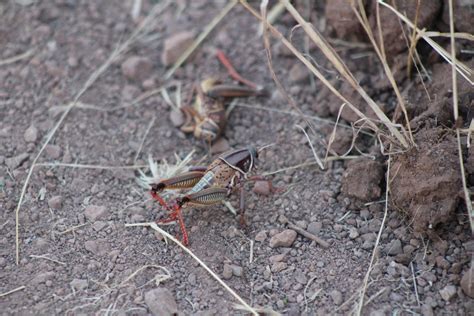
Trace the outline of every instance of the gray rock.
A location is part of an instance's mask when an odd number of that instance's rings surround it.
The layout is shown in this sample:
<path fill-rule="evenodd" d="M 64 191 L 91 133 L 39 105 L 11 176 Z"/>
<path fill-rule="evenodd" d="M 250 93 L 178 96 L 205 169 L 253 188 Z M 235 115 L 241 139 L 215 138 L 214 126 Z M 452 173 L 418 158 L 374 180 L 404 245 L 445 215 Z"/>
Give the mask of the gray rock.
<path fill-rule="evenodd" d="M 29 154 L 25 153 L 17 155 L 17 156 L 5 159 L 5 163 L 10 170 L 13 170 L 20 166 L 29 158 Z"/>
<path fill-rule="evenodd" d="M 343 301 L 343 297 L 341 292 L 337 290 L 334 290 L 329 293 L 333 301 L 336 306 L 340 305 Z"/>
<path fill-rule="evenodd" d="M 106 240 L 89 240 L 84 243 L 84 245 L 86 250 L 96 255 L 103 255 L 109 252 L 109 246 Z"/>
<path fill-rule="evenodd" d="M 227 151 L 231 148 L 227 139 L 220 137 L 211 147 L 211 153 L 214 154 L 222 153 Z"/>
<path fill-rule="evenodd" d="M 243 268 L 239 266 L 235 265 L 231 265 L 232 273 L 233 275 L 237 277 L 241 277 L 243 274 Z"/>
<path fill-rule="evenodd" d="M 456 295 L 457 289 L 456 291 L 456 286 L 452 285 L 448 285 L 439 291 L 439 292 L 441 296 L 444 300 L 448 302 L 449 301 Z"/>
<path fill-rule="evenodd" d="M 70 286 L 74 289 L 78 291 L 81 291 L 87 288 L 88 286 L 88 281 L 83 279 L 74 279 L 70 282 Z"/>
<path fill-rule="evenodd" d="M 291 82 L 296 83 L 300 83 L 305 81 L 309 79 L 310 74 L 308 68 L 307 70 L 306 66 L 299 62 L 296 62 L 291 68 L 289 72 L 289 78 Z"/>
<path fill-rule="evenodd" d="M 132 80 L 142 81 L 148 78 L 151 74 L 153 66 L 152 62 L 148 58 L 137 56 L 131 56 L 121 65 L 121 69 L 124 76 Z"/>
<path fill-rule="evenodd" d="M 258 232 L 255 237 L 255 241 L 259 242 L 263 242 L 267 237 L 267 232 L 263 230 L 259 232 Z"/>
<path fill-rule="evenodd" d="M 352 227 L 349 231 L 349 237 L 350 239 L 354 239 L 358 237 L 359 235 L 359 234 L 356 228 L 354 227 Z"/>
<path fill-rule="evenodd" d="M 31 280 L 31 284 L 36 285 L 43 283 L 54 278 L 55 273 L 53 272 L 43 272 L 38 274 Z"/>
<path fill-rule="evenodd" d="M 161 57 L 162 62 L 165 66 L 169 66 L 175 63 L 179 58 L 194 41 L 195 33 L 188 31 L 184 31 L 172 35 L 164 41 L 164 48 Z"/>
<path fill-rule="evenodd" d="M 232 277 L 233 273 L 232 266 L 228 264 L 224 264 L 222 275 L 224 279 L 230 279 Z"/>
<path fill-rule="evenodd" d="M 61 209 L 63 200 L 62 196 L 58 195 L 56 196 L 54 196 L 48 200 L 48 205 L 51 209 L 56 210 L 57 210 Z"/>
<path fill-rule="evenodd" d="M 144 298 L 146 304 L 153 315 L 165 316 L 166 315 L 174 315 L 178 314 L 178 308 L 175 299 L 172 294 L 169 290 L 165 288 L 160 287 L 149 291 L 145 293 Z"/>
<path fill-rule="evenodd" d="M 170 113 L 169 118 L 171 122 L 174 127 L 180 127 L 184 124 L 185 120 L 185 116 L 181 110 L 173 109 Z"/>
<path fill-rule="evenodd" d="M 474 266 L 471 266 L 469 270 L 465 272 L 461 280 L 460 284 L 463 291 L 466 295 L 472 298 L 474 298 Z"/>
<path fill-rule="evenodd" d="M 61 154 L 61 150 L 60 146 L 56 145 L 47 145 L 45 148 L 46 156 L 49 158 L 54 160 L 59 158 Z"/>
<path fill-rule="evenodd" d="M 90 205 L 85 209 L 84 214 L 85 216 L 88 220 L 93 221 L 106 217 L 108 214 L 107 210 L 104 206 Z"/>
<path fill-rule="evenodd" d="M 261 180 L 263 181 L 256 181 L 253 188 L 253 192 L 257 194 L 266 196 L 271 194 L 272 188 L 271 189 L 271 184 L 269 181 L 265 181 Z"/>
<path fill-rule="evenodd" d="M 297 236 L 297 235 L 296 231 L 289 229 L 287 229 L 273 236 L 270 240 L 270 247 L 274 248 L 279 247 L 290 247 L 294 242 Z"/>
<path fill-rule="evenodd" d="M 403 250 L 401 241 L 398 239 L 394 240 L 387 245 L 387 252 L 388 254 L 393 256 L 396 255 L 403 253 Z"/>
<path fill-rule="evenodd" d="M 38 136 L 38 129 L 33 125 L 32 125 L 26 129 L 24 133 L 24 140 L 27 142 L 34 142 L 37 140 Z"/>
<path fill-rule="evenodd" d="M 322 223 L 320 222 L 311 222 L 308 226 L 307 228 L 308 232 L 313 233 L 311 234 L 317 235 L 319 234 L 322 228 Z"/>

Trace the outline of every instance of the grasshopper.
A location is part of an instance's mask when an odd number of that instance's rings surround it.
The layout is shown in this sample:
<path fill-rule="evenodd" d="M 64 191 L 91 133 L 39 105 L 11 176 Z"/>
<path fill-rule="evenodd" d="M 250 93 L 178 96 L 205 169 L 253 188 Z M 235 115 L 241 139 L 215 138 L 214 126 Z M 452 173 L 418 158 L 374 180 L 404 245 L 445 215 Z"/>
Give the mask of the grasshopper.
<path fill-rule="evenodd" d="M 166 223 L 174 221 L 178 221 L 183 236 L 182 241 L 183 245 L 188 245 L 188 235 L 186 231 L 184 221 L 181 212 L 182 209 L 189 206 L 202 207 L 207 207 L 221 202 L 230 196 L 232 192 L 239 188 L 240 192 L 240 216 L 241 224 L 245 224 L 244 217 L 244 183 L 247 181 L 254 181 L 261 178 L 257 176 L 250 176 L 258 159 L 258 152 L 255 147 L 249 146 L 249 147 L 230 151 L 221 155 L 216 159 L 207 167 L 198 167 L 192 168 L 187 172 L 171 178 L 165 179 L 151 185 L 151 195 L 155 199 L 165 208 L 170 212 L 168 218 L 157 221 L 157 223 Z M 170 206 L 159 194 L 164 190 L 189 190 L 178 196 Z"/>
<path fill-rule="evenodd" d="M 227 69 L 231 77 L 239 82 L 243 83 L 246 86 L 238 85 L 224 84 L 219 80 L 215 78 L 209 78 L 202 81 L 199 85 L 195 86 L 190 96 L 190 100 L 195 96 L 194 101 L 191 105 L 187 105 L 181 108 L 185 118 L 184 123 L 180 128 L 184 133 L 193 133 L 196 138 L 205 140 L 209 143 L 213 142 L 221 136 L 225 128 L 227 120 L 226 110 L 224 106 L 226 99 L 238 97 L 256 96 L 265 94 L 263 87 L 258 86 L 254 83 L 240 76 L 229 61 L 222 51 L 218 50 L 217 57 Z"/>

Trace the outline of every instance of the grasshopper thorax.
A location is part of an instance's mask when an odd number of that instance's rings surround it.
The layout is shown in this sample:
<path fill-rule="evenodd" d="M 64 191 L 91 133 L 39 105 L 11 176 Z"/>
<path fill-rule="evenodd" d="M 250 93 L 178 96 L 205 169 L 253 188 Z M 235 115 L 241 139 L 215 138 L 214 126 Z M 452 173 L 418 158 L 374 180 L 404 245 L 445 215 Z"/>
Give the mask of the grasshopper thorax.
<path fill-rule="evenodd" d="M 244 175 L 245 177 L 251 172 L 255 165 L 255 163 L 258 158 L 258 153 L 255 147 L 249 146 L 250 147 L 235 150 L 222 154 L 219 158 L 230 167 Z"/>

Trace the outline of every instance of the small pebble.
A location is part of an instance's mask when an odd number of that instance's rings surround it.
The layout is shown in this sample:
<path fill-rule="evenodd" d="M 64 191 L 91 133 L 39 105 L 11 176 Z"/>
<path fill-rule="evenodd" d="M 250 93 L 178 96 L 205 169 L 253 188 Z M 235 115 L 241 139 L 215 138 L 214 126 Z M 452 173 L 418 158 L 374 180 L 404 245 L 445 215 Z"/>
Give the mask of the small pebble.
<path fill-rule="evenodd" d="M 271 182 L 269 181 L 256 181 L 253 188 L 253 192 L 257 194 L 266 196 L 271 194 Z"/>
<path fill-rule="evenodd" d="M 153 69 L 153 65 L 149 58 L 137 56 L 131 56 L 122 63 L 121 68 L 123 75 L 129 79 L 138 81 L 142 81 L 146 79 L 150 76 Z"/>
<path fill-rule="evenodd" d="M 289 247 L 293 244 L 296 239 L 297 235 L 296 231 L 289 229 L 287 229 L 273 236 L 270 240 L 270 247 L 274 248 L 279 247 Z"/>
<path fill-rule="evenodd" d="M 38 136 L 38 129 L 33 125 L 32 125 L 26 129 L 24 133 L 24 140 L 27 142 L 32 142 L 32 143 L 36 141 Z"/>
<path fill-rule="evenodd" d="M 258 232 L 255 237 L 255 241 L 259 242 L 263 242 L 267 237 L 267 232 L 263 230 L 263 231 Z"/>
<path fill-rule="evenodd" d="M 449 301 L 456 295 L 456 286 L 452 285 L 448 285 L 439 291 L 439 292 L 441 296 L 444 300 L 448 302 Z"/>
<path fill-rule="evenodd" d="M 193 32 L 188 31 L 184 31 L 172 35 L 165 39 L 163 51 L 161 57 L 162 64 L 166 66 L 169 66 L 175 63 L 178 59 L 194 41 L 195 35 Z"/>
<path fill-rule="evenodd" d="M 223 278 L 226 279 L 230 279 L 232 277 L 233 273 L 232 266 L 228 264 L 224 264 L 222 275 Z"/>
<path fill-rule="evenodd" d="M 162 287 L 158 287 L 149 291 L 145 293 L 144 298 L 145 303 L 153 315 L 178 315 L 178 307 L 175 299 L 172 293 L 167 289 Z"/>
<path fill-rule="evenodd" d="M 85 209 L 84 213 L 85 217 L 90 221 L 94 221 L 98 219 L 106 217 L 108 214 L 107 210 L 105 206 L 90 205 Z"/>
<path fill-rule="evenodd" d="M 53 197 L 48 200 L 48 205 L 51 209 L 56 210 L 57 210 L 61 209 L 63 200 L 62 196 L 58 195 Z"/>

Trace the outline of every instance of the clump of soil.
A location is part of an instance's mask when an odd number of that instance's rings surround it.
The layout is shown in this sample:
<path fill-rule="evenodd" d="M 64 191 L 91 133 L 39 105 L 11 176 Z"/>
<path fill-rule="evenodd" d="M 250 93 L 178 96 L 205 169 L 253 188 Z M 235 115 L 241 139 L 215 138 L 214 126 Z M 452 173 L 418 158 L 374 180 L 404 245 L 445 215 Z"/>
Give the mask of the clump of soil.
<path fill-rule="evenodd" d="M 377 199 L 381 196 L 381 189 L 379 185 L 384 175 L 382 164 L 378 161 L 366 160 L 357 160 L 349 163 L 342 179 L 342 191 L 344 195 L 355 198 L 364 202 L 368 202 Z"/>
<path fill-rule="evenodd" d="M 391 180 L 390 184 L 391 200 L 395 208 L 407 213 L 416 233 L 429 233 L 436 225 L 447 221 L 455 211 L 458 201 L 458 194 L 462 189 L 461 179 L 457 154 L 456 138 L 452 133 L 436 128 L 419 131 L 415 137 L 415 141 L 418 146 L 403 154 L 393 156 L 393 163 L 391 169 Z"/>

